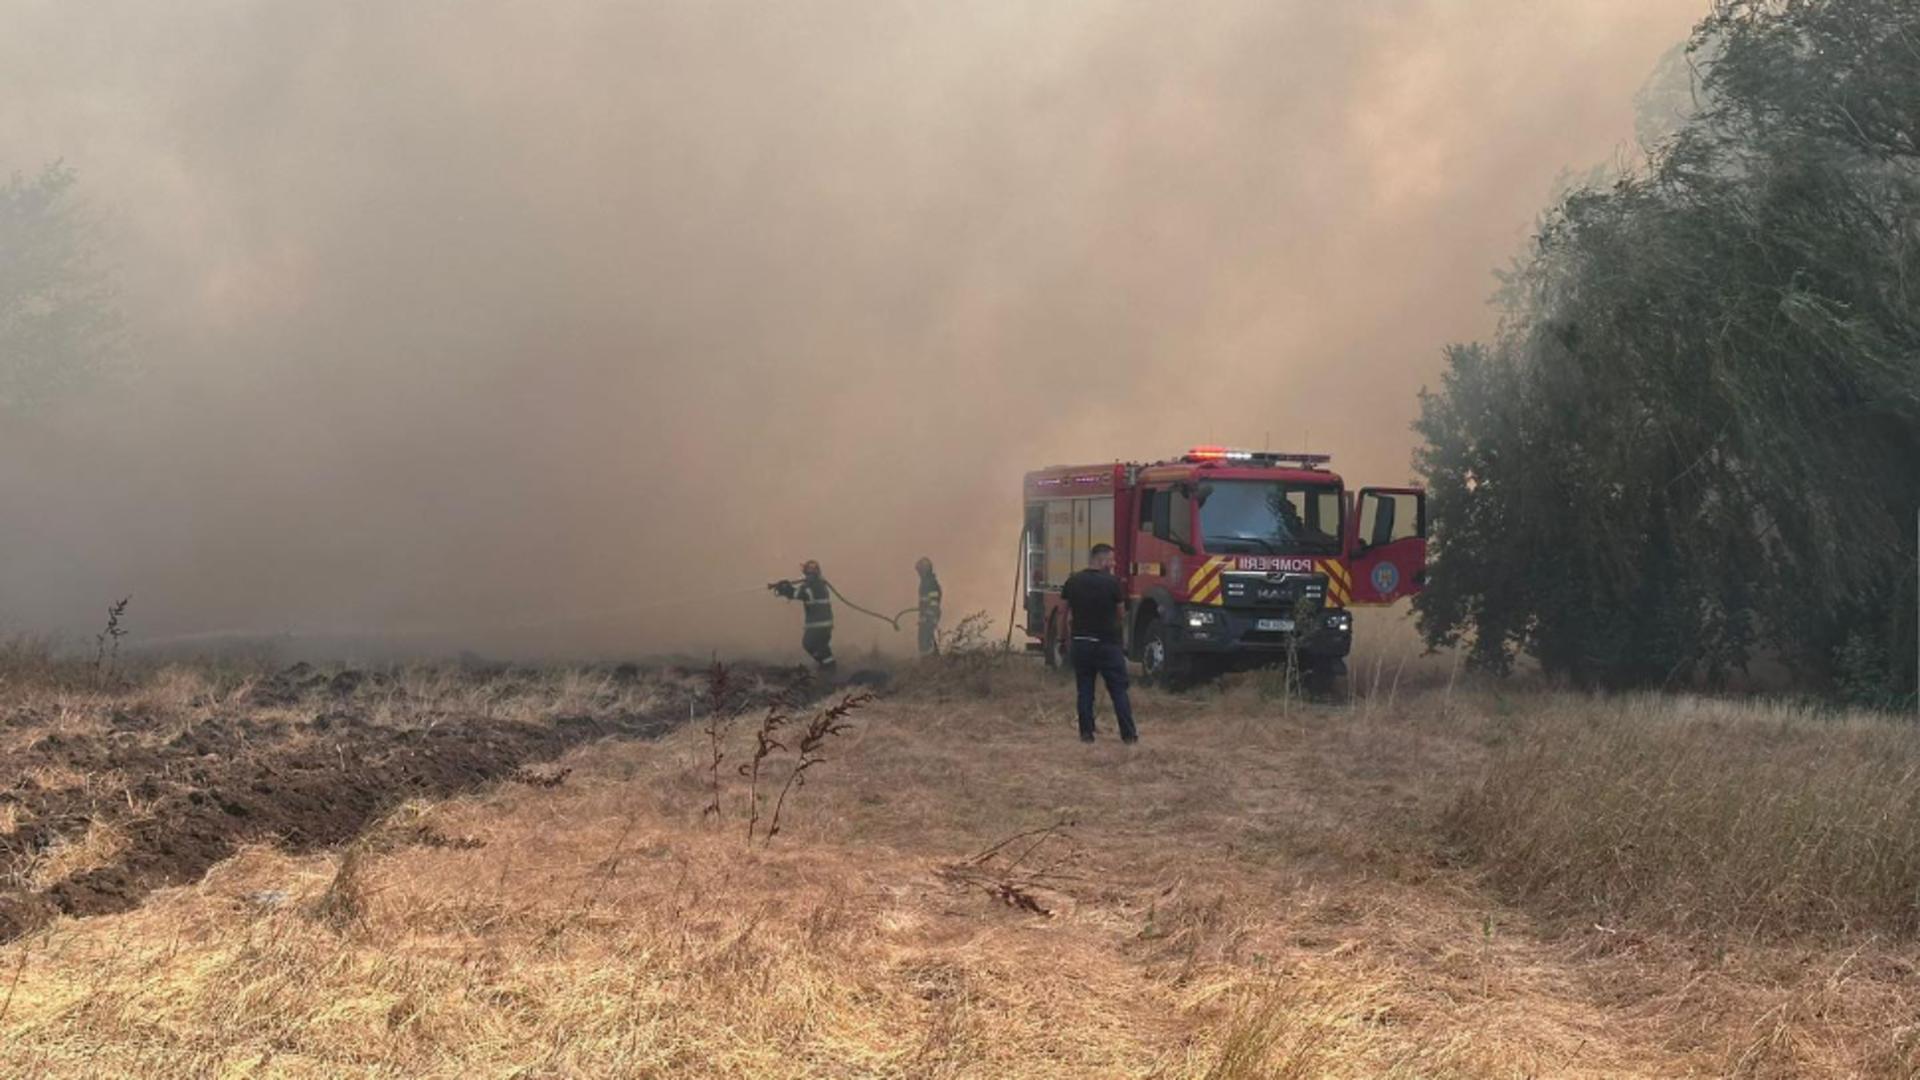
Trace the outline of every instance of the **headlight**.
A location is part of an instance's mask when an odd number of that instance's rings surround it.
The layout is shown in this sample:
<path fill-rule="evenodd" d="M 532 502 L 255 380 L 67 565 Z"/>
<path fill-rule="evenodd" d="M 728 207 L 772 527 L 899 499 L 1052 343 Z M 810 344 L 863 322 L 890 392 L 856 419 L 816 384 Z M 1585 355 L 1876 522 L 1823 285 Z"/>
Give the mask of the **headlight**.
<path fill-rule="evenodd" d="M 1351 627 L 1351 615 L 1343 611 L 1328 612 L 1324 618 L 1324 625 L 1329 629 L 1337 631 L 1348 631 Z"/>
<path fill-rule="evenodd" d="M 1213 626 L 1219 618 L 1215 612 L 1206 610 L 1192 610 L 1187 613 L 1187 625 L 1191 628 L 1200 628 Z"/>

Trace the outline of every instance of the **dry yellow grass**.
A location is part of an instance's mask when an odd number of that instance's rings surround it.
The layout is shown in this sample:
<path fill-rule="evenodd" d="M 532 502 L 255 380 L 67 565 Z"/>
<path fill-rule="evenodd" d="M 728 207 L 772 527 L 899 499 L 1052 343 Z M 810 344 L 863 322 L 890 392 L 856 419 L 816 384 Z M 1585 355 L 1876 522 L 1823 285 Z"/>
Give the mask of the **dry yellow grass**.
<path fill-rule="evenodd" d="M 30 865 L 28 880 L 32 887 L 42 889 L 112 863 L 128 847 L 129 841 L 123 824 L 93 820 L 78 835 L 58 837 Z"/>
<path fill-rule="evenodd" d="M 989 699 L 935 691 L 889 699 L 862 711 L 794 801 L 773 844 L 744 844 L 743 784 L 729 775 L 724 821 L 706 820 L 705 736 L 690 726 L 657 744 L 601 744 L 576 753 L 559 788 L 514 785 L 435 805 L 412 804 L 347 852 L 298 859 L 257 847 L 126 915 L 59 924 L 0 949 L 0 1070 L 14 1075 L 1199 1077 L 1909 1075 L 1920 1065 L 1913 948 L 1865 938 L 1836 945 L 1747 944 L 1541 921 L 1499 902 L 1473 869 L 1442 862 L 1439 825 L 1536 702 L 1437 689 L 1357 708 L 1279 707 L 1251 682 L 1223 693 L 1141 696 L 1143 744 L 1083 746 L 1072 738 L 1070 690 L 1029 670 L 994 672 Z M 1051 915 L 1035 915 L 942 871 L 1009 835 L 1072 821 L 1040 855 L 1052 872 L 1029 892 Z M 619 691 L 583 678 L 561 696 L 594 704 Z M 409 845 L 419 826 L 484 847 Z M 1630 722 L 1632 703 L 1586 704 L 1597 721 Z"/>
<path fill-rule="evenodd" d="M 1734 703 L 1648 696 L 1625 700 L 1615 711 L 1632 722 L 1597 722 L 1593 707 L 1574 701 L 1536 703 L 1523 726 L 1502 740 L 1486 781 L 1448 815 L 1451 837 L 1478 861 L 1492 868 L 1503 890 L 1532 904 L 1590 920 L 1783 939 L 1878 932 L 1901 939 L 1920 934 L 1920 729 L 1869 713 L 1838 714 L 1792 703 Z"/>

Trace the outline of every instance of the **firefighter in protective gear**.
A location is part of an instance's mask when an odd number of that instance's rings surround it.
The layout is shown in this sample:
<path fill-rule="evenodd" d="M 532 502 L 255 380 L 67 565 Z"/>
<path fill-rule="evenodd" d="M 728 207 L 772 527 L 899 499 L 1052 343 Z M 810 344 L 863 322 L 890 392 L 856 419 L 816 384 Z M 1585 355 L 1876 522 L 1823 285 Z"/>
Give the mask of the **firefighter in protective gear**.
<path fill-rule="evenodd" d="M 919 652 L 923 657 L 938 653 L 938 634 L 941 615 L 942 591 L 931 560 L 922 556 L 915 565 L 919 575 L 918 600 Z"/>
<path fill-rule="evenodd" d="M 808 560 L 802 565 L 802 578 L 798 581 L 780 581 L 769 587 L 784 598 L 802 603 L 804 612 L 802 647 L 814 660 L 823 674 L 832 674 L 836 665 L 831 646 L 833 627 L 832 588 L 822 575 L 818 561 Z"/>

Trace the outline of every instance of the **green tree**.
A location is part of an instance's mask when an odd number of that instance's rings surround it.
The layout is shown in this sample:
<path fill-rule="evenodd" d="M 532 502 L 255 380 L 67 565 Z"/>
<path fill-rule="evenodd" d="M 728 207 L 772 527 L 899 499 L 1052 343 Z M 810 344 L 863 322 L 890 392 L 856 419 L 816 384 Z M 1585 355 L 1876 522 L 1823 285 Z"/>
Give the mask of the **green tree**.
<path fill-rule="evenodd" d="M 77 197 L 74 171 L 57 163 L 30 179 L 16 174 L 0 187 L 0 415 L 25 416 L 74 390 L 99 372 L 114 350 L 120 326 L 111 279 L 100 262 L 97 224 Z"/>
<path fill-rule="evenodd" d="M 1920 6 L 1890 0 L 1748 0 L 1720 5 L 1690 43 L 1701 76 L 1701 107 L 1655 150 L 1646 168 L 1603 189 L 1572 192 L 1549 213 L 1528 256 L 1505 284 L 1503 330 L 1491 345 L 1450 348 L 1443 384 L 1423 397 L 1418 463 L 1431 485 L 1437 542 L 1432 586 L 1417 606 L 1430 644 L 1466 643 L 1476 664 L 1502 670 L 1521 652 L 1585 684 L 1656 685 L 1744 666 L 1762 646 L 1823 681 L 1844 661 L 1880 656 L 1882 683 L 1913 684 L 1914 513 L 1920 501 L 1920 166 Z"/>

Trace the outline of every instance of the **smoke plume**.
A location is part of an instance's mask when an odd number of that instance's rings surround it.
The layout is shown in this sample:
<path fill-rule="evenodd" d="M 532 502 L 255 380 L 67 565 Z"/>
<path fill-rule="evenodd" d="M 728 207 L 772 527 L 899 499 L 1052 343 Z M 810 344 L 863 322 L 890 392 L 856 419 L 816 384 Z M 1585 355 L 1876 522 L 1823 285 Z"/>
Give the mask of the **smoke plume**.
<path fill-rule="evenodd" d="M 1410 420 L 1444 342 L 1486 333 L 1493 269 L 1515 251 L 1561 170 L 1615 157 L 1632 138 L 1634 90 L 1701 11 L 1669 0 L 1228 0 L 1218 3 L 797 3 L 439 0 L 296 3 L 15 0 L 0 6 L 0 171 L 66 159 L 110 231 L 131 334 L 122 378 L 59 415 L 0 432 L 0 630 L 85 631 L 106 602 L 132 593 L 131 624 L 151 636 L 225 630 L 384 634 L 446 646 L 551 654 L 718 648 L 792 650 L 800 617 L 755 588 L 814 557 L 854 600 L 888 610 L 912 603 L 914 558 L 929 554 L 943 572 L 951 612 L 1008 610 L 1022 471 L 1048 463 L 1164 456 L 1200 440 L 1331 451 L 1351 483 L 1407 480 Z M 842 650 L 906 646 L 912 635 L 846 618 Z"/>

